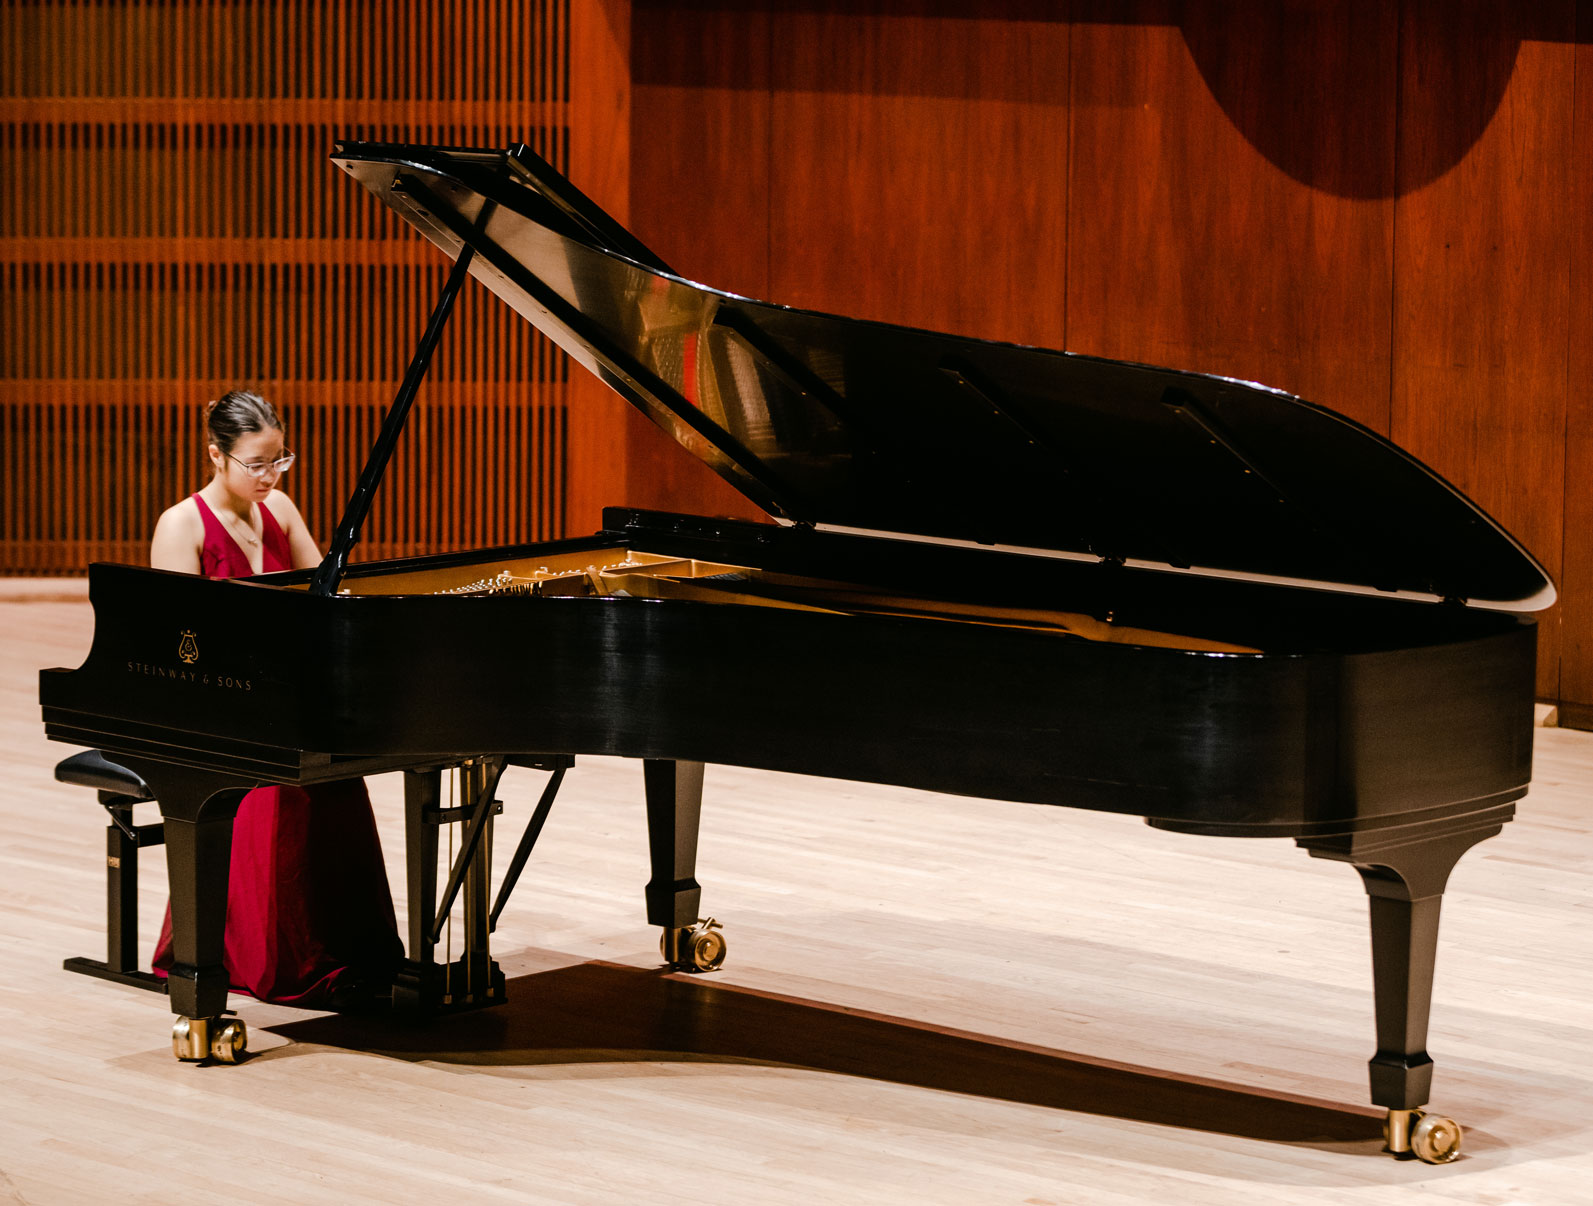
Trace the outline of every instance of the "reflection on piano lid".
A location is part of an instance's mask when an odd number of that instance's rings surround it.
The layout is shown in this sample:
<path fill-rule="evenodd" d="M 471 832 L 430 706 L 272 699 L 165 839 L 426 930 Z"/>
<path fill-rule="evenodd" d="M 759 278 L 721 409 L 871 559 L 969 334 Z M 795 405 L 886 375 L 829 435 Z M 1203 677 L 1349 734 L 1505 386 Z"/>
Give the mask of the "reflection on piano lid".
<path fill-rule="evenodd" d="M 1552 604 L 1555 587 L 1531 554 L 1465 496 L 1387 440 L 1348 419 L 1280 391 L 1242 381 L 840 318 L 734 296 L 681 278 L 526 147 L 497 152 L 344 142 L 334 160 L 451 256 L 470 248 L 469 272 L 779 521 L 819 529 L 1216 576 L 1467 602 L 1474 606 L 1531 612 Z"/>

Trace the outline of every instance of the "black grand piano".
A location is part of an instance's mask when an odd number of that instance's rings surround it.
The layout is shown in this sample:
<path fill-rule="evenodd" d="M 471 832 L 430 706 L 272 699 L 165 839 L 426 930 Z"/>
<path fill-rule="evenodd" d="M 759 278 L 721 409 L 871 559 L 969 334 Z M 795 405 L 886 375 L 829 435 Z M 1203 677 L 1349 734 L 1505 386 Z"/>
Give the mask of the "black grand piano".
<path fill-rule="evenodd" d="M 1555 597 L 1548 575 L 1514 539 L 1460 493 L 1385 439 L 1327 410 L 1256 384 L 810 313 L 718 292 L 680 277 L 533 153 L 344 143 L 333 160 L 454 259 L 454 269 L 323 565 L 316 570 L 221 582 L 108 563 L 90 569 L 95 641 L 82 668 L 41 672 L 40 696 L 49 737 L 101 750 L 145 779 L 162 813 L 173 899 L 175 1049 L 186 1058 L 235 1058 L 242 1030 L 227 1021 L 222 945 L 232 815 L 247 788 L 404 770 L 408 813 L 411 956 L 393 998 L 421 1010 L 500 1000 L 481 852 L 497 776 L 510 761 L 561 770 L 582 753 L 644 758 L 652 870 L 645 906 L 672 964 L 709 969 L 724 956 L 724 935 L 702 924 L 694 865 L 703 763 L 721 763 L 1144 816 L 1152 826 L 1189 833 L 1290 838 L 1312 855 L 1351 863 L 1370 897 L 1377 1012 L 1371 1099 L 1388 1110 L 1389 1150 L 1440 1161 L 1459 1149 L 1455 1124 L 1425 1111 L 1433 1069 L 1425 1045 L 1441 895 L 1454 862 L 1509 820 L 1530 779 L 1536 611 Z M 768 512 L 768 524 L 610 508 L 598 534 L 557 542 L 351 566 L 349 555 L 463 275 L 468 271 Z M 469 946 L 457 966 L 432 960 L 444 914 L 462 892 Z M 440 899 L 435 866 L 438 826 L 456 819 L 467 828 Z M 437 784 L 443 768 L 462 767 L 459 803 L 445 807 Z M 536 817 L 517 850 L 511 881 L 541 826 Z"/>

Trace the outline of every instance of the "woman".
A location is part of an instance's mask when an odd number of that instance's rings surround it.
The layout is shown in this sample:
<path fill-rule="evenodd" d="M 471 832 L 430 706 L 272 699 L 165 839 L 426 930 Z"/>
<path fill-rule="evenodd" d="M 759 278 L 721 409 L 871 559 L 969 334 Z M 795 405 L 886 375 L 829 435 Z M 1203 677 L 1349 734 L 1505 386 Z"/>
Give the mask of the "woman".
<path fill-rule="evenodd" d="M 224 960 L 234 988 L 264 1001 L 315 1008 L 354 1008 L 371 1004 L 390 982 L 403 954 L 373 816 L 363 781 L 355 779 L 307 787 L 275 786 L 253 789 L 242 801 L 234 822 Z M 224 579 L 316 565 L 321 556 L 294 503 L 276 487 L 296 458 L 284 448 L 282 426 L 270 402 L 248 391 L 232 391 L 207 407 L 208 457 L 214 474 L 207 486 L 161 514 L 152 539 L 151 563 L 156 568 Z M 169 909 L 154 958 L 157 972 L 165 972 L 172 962 Z"/>

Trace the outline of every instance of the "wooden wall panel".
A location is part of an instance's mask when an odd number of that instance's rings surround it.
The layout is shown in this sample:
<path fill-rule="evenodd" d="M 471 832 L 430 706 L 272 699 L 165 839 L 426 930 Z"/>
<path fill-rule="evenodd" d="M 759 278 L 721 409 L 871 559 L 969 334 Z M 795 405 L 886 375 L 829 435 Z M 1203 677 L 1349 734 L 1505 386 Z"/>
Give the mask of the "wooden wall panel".
<path fill-rule="evenodd" d="M 785 304 L 996 338 L 1057 344 L 1062 327 L 1066 162 L 1067 25 L 1037 3 L 861 5 L 819 2 L 691 5 L 638 2 L 633 27 L 632 205 L 635 230 L 676 269 L 692 279 Z M 755 516 L 758 511 L 649 428 L 635 430 L 629 445 L 632 495 L 669 508 Z"/>
<path fill-rule="evenodd" d="M 1566 235 L 1570 258 L 1570 332 L 1567 370 L 1563 561 L 1561 575 L 1561 675 L 1558 695 L 1561 705 L 1561 723 L 1572 723 L 1581 728 L 1593 728 L 1593 392 L 1588 383 L 1593 380 L 1593 0 L 1579 0 L 1574 75 L 1576 81 Z"/>
<path fill-rule="evenodd" d="M 631 223 L 631 0 L 577 0 L 570 12 L 570 62 L 580 66 L 570 76 L 569 123 L 570 134 L 569 177 L 578 187 L 621 223 Z M 598 530 L 603 507 L 628 502 L 628 447 L 634 426 L 647 423 L 628 403 L 586 371 L 572 371 L 566 388 L 568 428 L 567 533 L 578 534 Z"/>
<path fill-rule="evenodd" d="M 771 140 L 769 285 L 775 299 L 788 304 L 993 339 L 1060 346 L 1063 338 L 1068 145 L 1067 126 L 1069 24 L 1050 15 L 1063 7 L 1020 3 L 926 3 L 902 5 L 794 4 L 777 9 L 773 27 Z"/>
<path fill-rule="evenodd" d="M 1073 32 L 1073 152 L 1070 197 L 1067 350 L 1253 379 L 1298 393 L 1387 433 L 1397 28 L 1392 5 L 1363 1 L 1314 7 L 1268 3 L 1095 5 Z M 1259 148 L 1310 147 L 1281 166 Z"/>
<path fill-rule="evenodd" d="M 287 483 L 323 544 L 342 509 L 447 270 L 443 258 L 326 162 L 336 137 L 498 146 L 525 140 L 560 167 L 568 162 L 568 0 L 350 1 L 322 6 L 269 3 L 101 4 L 3 2 L 0 15 L 0 407 L 0 573 L 80 572 L 90 559 L 143 560 L 155 515 L 206 480 L 198 423 L 204 401 L 235 385 L 255 386 L 280 406 L 299 461 Z M 474 283 L 463 293 L 357 553 L 369 558 L 561 535 L 567 522 L 566 367 L 561 355 Z"/>
<path fill-rule="evenodd" d="M 1527 545 L 1555 577 L 1560 574 L 1565 498 L 1564 464 L 1570 308 L 1571 153 L 1575 3 L 1567 0 L 1533 6 L 1453 5 L 1436 0 L 1406 0 L 1402 31 L 1400 176 L 1396 237 L 1393 439 L 1464 490 Z M 1559 692 L 1559 615 L 1551 612 L 1540 624 L 1540 694 L 1555 699 Z M 1466 107 L 1494 94 L 1501 97 L 1492 113 L 1467 114 Z M 1489 86 L 1488 68 L 1508 78 L 1503 90 Z M 1439 176 L 1428 164 L 1434 158 L 1456 165 Z M 1458 157 L 1452 146 L 1458 132 L 1467 144 Z M 1472 144 L 1469 131 L 1485 126 Z"/>

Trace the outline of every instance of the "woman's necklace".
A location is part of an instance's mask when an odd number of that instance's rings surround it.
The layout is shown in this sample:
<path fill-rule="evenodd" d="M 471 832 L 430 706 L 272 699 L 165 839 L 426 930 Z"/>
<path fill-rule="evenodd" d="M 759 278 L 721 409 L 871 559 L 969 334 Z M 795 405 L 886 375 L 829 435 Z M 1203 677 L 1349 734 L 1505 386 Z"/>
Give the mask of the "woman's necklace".
<path fill-rule="evenodd" d="M 229 511 L 225 512 L 227 521 L 235 533 L 252 546 L 258 546 L 259 538 L 254 534 L 252 526 L 246 521 L 240 521 L 235 514 Z"/>

